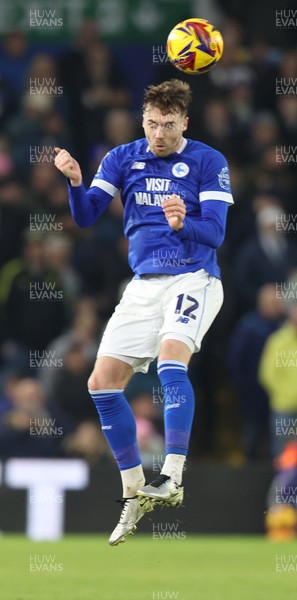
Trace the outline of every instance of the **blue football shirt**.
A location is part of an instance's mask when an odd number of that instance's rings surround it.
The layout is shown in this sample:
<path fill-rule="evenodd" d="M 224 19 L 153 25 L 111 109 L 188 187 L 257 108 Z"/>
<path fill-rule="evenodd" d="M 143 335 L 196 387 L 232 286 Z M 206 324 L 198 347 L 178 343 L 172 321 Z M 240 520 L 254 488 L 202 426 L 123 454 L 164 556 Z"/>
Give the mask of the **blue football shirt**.
<path fill-rule="evenodd" d="M 150 150 L 145 138 L 115 148 L 104 157 L 88 191 L 85 191 L 83 185 L 75 188 L 69 187 L 70 205 L 74 219 L 79 226 L 88 226 L 96 220 L 120 189 L 124 209 L 124 232 L 129 241 L 129 263 L 136 276 L 144 274 L 178 274 L 196 271 L 203 268 L 210 274 L 220 278 L 220 270 L 217 262 L 216 249 L 224 239 L 228 206 L 233 203 L 230 185 L 228 165 L 224 155 L 207 145 L 190 139 L 184 139 L 178 151 L 164 158 L 157 157 Z M 174 193 L 179 195 L 185 203 L 187 212 L 183 227 L 178 233 L 169 226 L 162 208 L 163 200 Z"/>

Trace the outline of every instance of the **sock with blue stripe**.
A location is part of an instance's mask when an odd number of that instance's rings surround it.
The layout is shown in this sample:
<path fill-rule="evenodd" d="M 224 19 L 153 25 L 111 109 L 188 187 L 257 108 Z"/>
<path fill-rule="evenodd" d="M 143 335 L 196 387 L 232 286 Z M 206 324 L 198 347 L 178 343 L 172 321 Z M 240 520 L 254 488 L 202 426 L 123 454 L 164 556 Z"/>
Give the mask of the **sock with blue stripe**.
<path fill-rule="evenodd" d="M 132 410 L 124 395 L 123 390 L 88 390 L 91 396 L 95 405 L 100 418 L 102 430 L 112 451 L 121 473 L 123 485 L 123 497 L 133 497 L 136 493 L 137 489 L 143 485 L 145 480 L 143 473 L 136 435 L 136 424 L 134 415 Z"/>
<path fill-rule="evenodd" d="M 162 386 L 164 398 L 164 420 L 165 436 L 166 458 L 161 472 L 173 478 L 179 484 L 181 483 L 183 467 L 188 450 L 189 443 L 195 407 L 195 401 L 194 392 L 190 381 L 188 377 L 187 368 L 185 364 L 179 361 L 171 360 L 158 361 L 158 373 Z"/>

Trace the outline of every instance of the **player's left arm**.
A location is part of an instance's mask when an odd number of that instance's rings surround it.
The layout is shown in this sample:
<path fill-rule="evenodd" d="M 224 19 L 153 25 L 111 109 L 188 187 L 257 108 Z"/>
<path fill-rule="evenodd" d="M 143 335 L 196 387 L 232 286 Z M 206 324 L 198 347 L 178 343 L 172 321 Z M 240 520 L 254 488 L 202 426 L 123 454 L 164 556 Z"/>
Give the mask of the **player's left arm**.
<path fill-rule="evenodd" d="M 223 155 L 213 150 L 205 159 L 202 170 L 202 180 L 200 186 L 199 200 L 200 204 L 201 214 L 198 218 L 194 219 L 186 216 L 186 208 L 183 200 L 179 197 L 174 195 L 163 203 L 163 209 L 169 225 L 176 231 L 178 236 L 182 239 L 192 241 L 206 245 L 212 248 L 218 248 L 222 243 L 225 236 L 226 224 L 228 209 L 233 202 L 230 186 L 228 165 Z"/>

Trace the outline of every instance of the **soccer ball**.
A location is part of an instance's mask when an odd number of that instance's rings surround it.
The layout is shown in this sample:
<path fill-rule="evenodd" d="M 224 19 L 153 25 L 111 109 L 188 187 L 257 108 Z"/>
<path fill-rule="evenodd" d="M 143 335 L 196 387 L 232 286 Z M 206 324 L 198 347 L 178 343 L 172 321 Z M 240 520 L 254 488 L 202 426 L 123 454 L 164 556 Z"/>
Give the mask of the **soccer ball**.
<path fill-rule="evenodd" d="M 224 45 L 221 33 L 217 30 L 207 20 L 195 18 L 187 19 L 177 24 L 171 31 L 168 36 L 166 49 L 168 57 L 175 67 L 186 73 L 193 75 L 205 73 L 215 66 L 222 55 Z"/>

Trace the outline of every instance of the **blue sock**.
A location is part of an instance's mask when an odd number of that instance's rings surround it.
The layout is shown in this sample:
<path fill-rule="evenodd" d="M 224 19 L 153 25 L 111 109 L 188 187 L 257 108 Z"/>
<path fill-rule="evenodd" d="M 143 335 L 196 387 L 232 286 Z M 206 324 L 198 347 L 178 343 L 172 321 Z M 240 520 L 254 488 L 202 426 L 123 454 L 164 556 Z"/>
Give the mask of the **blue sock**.
<path fill-rule="evenodd" d="M 133 412 L 122 390 L 98 390 L 96 391 L 88 390 L 93 400 L 100 418 L 102 430 L 108 442 L 120 470 L 128 469 L 136 466 L 142 463 L 141 462 L 136 435 L 136 424 Z"/>
<path fill-rule="evenodd" d="M 170 453 L 175 454 L 187 455 L 195 407 L 195 401 L 194 392 L 187 373 L 187 367 L 183 363 L 173 360 L 164 360 L 158 362 L 158 373 L 162 386 L 164 398 L 164 418 L 165 438 L 166 454 Z"/>

